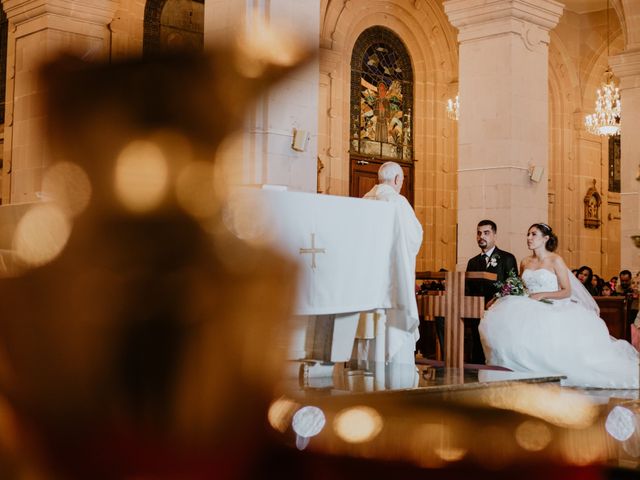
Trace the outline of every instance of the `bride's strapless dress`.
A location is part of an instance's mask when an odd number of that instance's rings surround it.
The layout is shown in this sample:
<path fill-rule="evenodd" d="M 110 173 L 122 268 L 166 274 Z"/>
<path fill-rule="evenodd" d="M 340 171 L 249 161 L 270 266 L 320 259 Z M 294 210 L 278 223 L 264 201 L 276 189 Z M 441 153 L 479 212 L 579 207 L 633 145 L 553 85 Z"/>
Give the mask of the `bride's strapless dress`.
<path fill-rule="evenodd" d="M 639 354 L 628 342 L 610 337 L 607 327 L 596 313 L 569 299 L 554 300 L 552 305 L 523 296 L 509 296 L 500 299 L 487 311 L 479 326 L 480 335 L 488 364 L 503 366 L 515 371 L 560 374 L 567 377 L 562 385 L 616 389 L 639 388 Z M 547 269 L 527 270 L 523 272 L 522 278 L 530 293 L 558 291 L 558 282 L 555 274 Z"/>

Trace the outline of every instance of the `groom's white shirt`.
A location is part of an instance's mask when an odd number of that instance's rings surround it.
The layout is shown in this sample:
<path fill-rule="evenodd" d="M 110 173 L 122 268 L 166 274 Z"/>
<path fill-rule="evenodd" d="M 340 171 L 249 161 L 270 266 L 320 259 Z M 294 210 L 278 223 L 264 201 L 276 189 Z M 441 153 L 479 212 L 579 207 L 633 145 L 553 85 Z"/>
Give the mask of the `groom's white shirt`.
<path fill-rule="evenodd" d="M 483 253 L 488 257 L 486 258 L 490 258 L 496 248 L 494 245 L 489 251 L 485 252 L 480 252 Z"/>

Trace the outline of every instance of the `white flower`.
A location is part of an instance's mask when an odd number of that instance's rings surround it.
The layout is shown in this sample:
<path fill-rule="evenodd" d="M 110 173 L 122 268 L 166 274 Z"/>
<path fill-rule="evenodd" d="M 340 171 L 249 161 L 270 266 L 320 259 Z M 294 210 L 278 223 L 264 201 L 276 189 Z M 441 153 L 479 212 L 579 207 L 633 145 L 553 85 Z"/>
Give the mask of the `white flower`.
<path fill-rule="evenodd" d="M 496 257 L 492 257 L 489 262 L 489 265 L 492 267 L 496 267 L 497 265 L 497 259 Z"/>

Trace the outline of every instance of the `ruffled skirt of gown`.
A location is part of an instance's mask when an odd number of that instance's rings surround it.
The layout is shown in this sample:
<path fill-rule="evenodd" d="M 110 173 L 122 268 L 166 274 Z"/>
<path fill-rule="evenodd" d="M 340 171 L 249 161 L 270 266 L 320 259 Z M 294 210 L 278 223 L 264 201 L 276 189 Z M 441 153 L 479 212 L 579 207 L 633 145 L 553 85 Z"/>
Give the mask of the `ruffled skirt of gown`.
<path fill-rule="evenodd" d="M 638 388 L 640 374 L 639 367 L 639 353 L 628 342 L 610 337 L 606 324 L 595 313 L 569 300 L 562 300 L 549 304 L 521 296 L 509 296 L 498 300 L 486 313 L 479 326 L 480 337 L 488 364 L 503 366 L 515 371 L 565 375 L 567 379 L 561 385 L 615 389 Z"/>

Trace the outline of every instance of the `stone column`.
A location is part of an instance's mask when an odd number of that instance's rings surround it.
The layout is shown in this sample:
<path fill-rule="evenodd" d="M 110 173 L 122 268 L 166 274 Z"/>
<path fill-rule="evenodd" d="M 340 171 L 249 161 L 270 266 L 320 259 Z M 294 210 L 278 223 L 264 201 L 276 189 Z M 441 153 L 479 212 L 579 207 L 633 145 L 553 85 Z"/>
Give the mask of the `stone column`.
<path fill-rule="evenodd" d="M 633 235 L 640 235 L 640 179 L 640 135 L 638 135 L 638 126 L 640 126 L 640 49 L 608 58 L 614 73 L 620 80 L 620 87 L 622 107 L 621 112 L 621 269 L 628 269 L 634 272 L 640 270 L 640 252 L 629 238 Z"/>
<path fill-rule="evenodd" d="M 496 0 L 489 2 L 478 0 L 449 0 L 444 2 L 444 8 L 452 25 L 458 28 L 460 116 L 458 134 L 458 268 L 464 268 L 469 257 L 477 254 L 475 235 L 477 222 L 485 217 L 498 223 L 498 245 L 520 258 L 527 254 L 525 235 L 530 223 L 547 222 L 548 212 L 548 55 L 549 31 L 556 26 L 563 11 L 563 5 L 554 1 Z M 529 172 L 534 167 L 544 172 L 538 181 L 531 181 Z"/>
<path fill-rule="evenodd" d="M 249 112 L 242 138 L 242 145 L 235 150 L 242 168 L 238 175 L 242 184 L 255 185 L 271 184 L 285 185 L 292 190 L 316 192 L 317 178 L 317 152 L 319 73 L 319 64 L 317 59 L 271 90 L 260 99 L 253 110 Z M 316 0 L 206 0 L 205 5 L 205 46 L 221 40 L 228 41 L 243 33 L 251 37 L 257 21 L 281 31 L 293 34 L 291 41 L 318 45 L 320 33 L 320 6 Z M 310 133 L 310 141 L 303 152 L 292 149 L 294 130 Z"/>
<path fill-rule="evenodd" d="M 44 171 L 51 160 L 46 144 L 43 130 L 44 116 L 40 105 L 42 92 L 45 87 L 38 79 L 37 72 L 40 64 L 62 50 L 76 54 L 86 59 L 96 58 L 108 54 L 109 42 L 109 32 L 107 25 L 112 19 L 118 2 L 110 0 L 4 0 L 3 5 L 9 22 L 5 119 L 4 163 L 2 183 L 2 193 L 3 203 L 20 203 L 38 200 Z"/>

